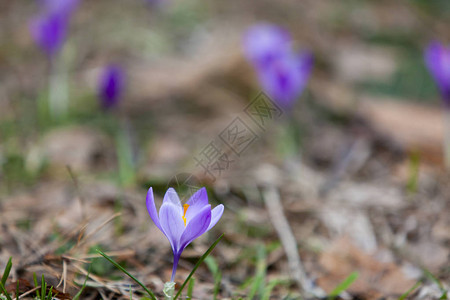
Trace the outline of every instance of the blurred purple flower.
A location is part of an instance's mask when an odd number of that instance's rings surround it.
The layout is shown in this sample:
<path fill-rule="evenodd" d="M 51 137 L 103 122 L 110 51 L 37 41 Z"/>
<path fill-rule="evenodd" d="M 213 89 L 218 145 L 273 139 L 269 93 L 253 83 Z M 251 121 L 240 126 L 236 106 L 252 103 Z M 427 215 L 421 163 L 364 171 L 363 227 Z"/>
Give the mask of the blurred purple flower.
<path fill-rule="evenodd" d="M 170 242 L 173 251 L 174 259 L 171 280 L 173 283 L 177 268 L 178 262 L 182 252 L 191 242 L 212 228 L 219 220 L 223 214 L 224 206 L 221 204 L 211 210 L 211 206 L 208 202 L 208 196 L 205 188 L 200 189 L 190 197 L 186 204 L 182 205 L 176 192 L 173 188 L 169 188 L 166 193 L 159 211 L 159 217 L 157 212 L 154 200 L 152 188 L 150 188 L 147 193 L 146 202 L 149 214 L 156 226 L 160 229 Z"/>
<path fill-rule="evenodd" d="M 63 14 L 67 17 L 70 17 L 72 13 L 76 10 L 80 2 L 80 0 L 38 0 L 38 2 L 41 6 L 42 11 L 50 13 L 54 13 Z"/>
<path fill-rule="evenodd" d="M 257 69 L 266 67 L 272 63 L 275 60 L 291 51 L 292 42 L 291 37 L 288 31 L 281 27 L 269 24 L 264 23 L 255 25 L 248 29 L 244 36 L 244 52 L 246 57 Z"/>
<path fill-rule="evenodd" d="M 262 24 L 251 27 L 244 36 L 244 51 L 247 58 L 253 65 L 258 74 L 258 78 L 263 89 L 267 93 L 269 97 L 275 101 L 284 109 L 290 109 L 300 95 L 303 91 L 311 73 L 313 62 L 312 55 L 306 52 L 299 54 L 294 52 L 292 48 L 292 41 L 289 33 L 284 29 L 277 26 L 266 24 Z"/>
<path fill-rule="evenodd" d="M 41 11 L 38 16 L 31 20 L 30 29 L 31 35 L 36 43 L 50 58 L 54 57 L 61 48 L 66 38 L 69 23 L 71 15 L 78 5 L 79 0 L 40 0 L 39 2 L 41 6 Z"/>
<path fill-rule="evenodd" d="M 290 109 L 295 102 L 295 101 L 302 93 L 309 78 L 313 63 L 312 55 L 309 53 L 303 53 L 299 55 L 297 54 L 286 55 L 275 60 L 271 65 L 264 69 L 258 71 L 259 80 L 262 87 L 269 97 L 275 101 L 284 109 Z"/>
<path fill-rule="evenodd" d="M 109 65 L 103 69 L 100 75 L 98 88 L 98 92 L 100 103 L 103 109 L 109 109 L 113 108 L 117 105 L 120 98 L 123 92 L 125 83 L 125 74 L 122 68 L 118 66 L 114 65 Z"/>
<path fill-rule="evenodd" d="M 55 13 L 47 13 L 39 16 L 32 20 L 30 28 L 32 37 L 36 43 L 50 58 L 54 56 L 61 48 L 63 44 L 66 37 L 68 24 L 66 19 L 63 15 Z"/>
<path fill-rule="evenodd" d="M 446 47 L 438 42 L 431 42 L 425 51 L 425 62 L 439 89 L 445 104 L 450 109 L 450 47 Z"/>

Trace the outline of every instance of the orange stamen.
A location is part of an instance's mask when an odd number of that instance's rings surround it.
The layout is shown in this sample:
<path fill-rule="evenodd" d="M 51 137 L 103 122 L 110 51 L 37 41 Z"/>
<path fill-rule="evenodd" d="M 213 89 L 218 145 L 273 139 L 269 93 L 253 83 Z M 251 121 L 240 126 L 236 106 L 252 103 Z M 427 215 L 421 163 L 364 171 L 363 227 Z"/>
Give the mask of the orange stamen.
<path fill-rule="evenodd" d="M 184 210 L 182 218 L 184 222 L 185 227 L 186 225 L 186 217 L 185 217 L 187 210 L 189 206 L 189 204 L 184 204 L 183 206 L 183 210 Z"/>

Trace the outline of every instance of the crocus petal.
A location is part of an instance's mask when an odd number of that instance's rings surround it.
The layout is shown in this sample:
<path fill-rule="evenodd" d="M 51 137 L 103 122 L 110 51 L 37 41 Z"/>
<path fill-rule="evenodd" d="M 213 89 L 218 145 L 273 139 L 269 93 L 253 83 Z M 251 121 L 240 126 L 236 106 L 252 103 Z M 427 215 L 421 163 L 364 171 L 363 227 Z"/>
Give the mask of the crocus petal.
<path fill-rule="evenodd" d="M 450 105 L 450 49 L 448 49 L 439 43 L 437 42 L 432 42 L 425 51 L 425 61 L 428 68 L 436 83 L 437 84 L 442 96 L 446 102 L 446 104 Z"/>
<path fill-rule="evenodd" d="M 181 255 L 181 251 L 179 252 L 174 252 L 173 255 L 173 267 L 171 279 L 172 283 L 174 281 L 176 272 L 177 270 L 178 263 Z"/>
<path fill-rule="evenodd" d="M 77 8 L 79 0 L 39 0 L 39 4 L 41 5 L 41 13 L 31 21 L 31 33 L 34 40 L 46 53 L 50 57 L 52 57 L 59 51 L 63 44 L 67 34 L 67 30 L 71 15 Z"/>
<path fill-rule="evenodd" d="M 291 48 L 291 37 L 288 31 L 281 27 L 266 23 L 262 23 L 250 27 L 245 34 L 243 43 L 245 56 L 258 68 L 264 68 L 272 63 L 271 62 L 279 57 L 285 55 L 283 54 Z"/>
<path fill-rule="evenodd" d="M 259 71 L 259 79 L 262 87 L 269 97 L 278 103 L 281 107 L 285 109 L 289 108 L 296 99 L 296 86 L 299 82 L 298 73 L 296 69 L 295 62 L 291 57 L 283 57 L 274 61 L 270 67 Z"/>
<path fill-rule="evenodd" d="M 312 70 L 314 59 L 313 55 L 309 52 L 305 51 L 307 52 L 300 53 L 297 58 L 298 66 L 302 79 L 303 82 L 306 83 L 310 76 Z"/>
<path fill-rule="evenodd" d="M 203 187 L 194 193 L 187 202 L 189 206 L 186 213 L 186 219 L 188 223 L 204 206 L 208 205 L 208 198 L 206 188 Z"/>
<path fill-rule="evenodd" d="M 302 94 L 308 81 L 311 74 L 312 69 L 313 65 L 313 57 L 311 53 L 307 52 L 304 52 L 299 54 L 295 56 L 296 64 L 296 71 L 297 75 L 296 79 L 296 83 L 294 91 L 295 95 L 294 97 L 297 98 Z"/>
<path fill-rule="evenodd" d="M 187 225 L 186 228 L 181 236 L 180 243 L 180 252 L 195 239 L 201 235 L 206 232 L 211 221 L 211 206 L 207 205 L 199 211 Z"/>
<path fill-rule="evenodd" d="M 211 211 L 211 221 L 207 229 L 208 232 L 212 227 L 214 227 L 215 226 L 222 216 L 224 210 L 224 206 L 221 204 L 217 206 Z"/>
<path fill-rule="evenodd" d="M 170 202 L 164 202 L 161 207 L 159 214 L 159 218 L 163 233 L 165 234 L 169 241 L 172 247 L 174 253 L 178 252 L 180 248 L 180 237 L 185 230 L 184 221 L 183 223 L 182 217 L 179 210 L 177 206 Z"/>
<path fill-rule="evenodd" d="M 164 232 L 161 226 L 160 222 L 156 208 L 155 202 L 154 200 L 152 187 L 150 187 L 147 194 L 146 199 L 146 204 L 148 212 L 151 218 L 157 227 L 163 232 Z"/>
<path fill-rule="evenodd" d="M 297 55 L 292 53 L 276 59 L 271 65 L 264 69 L 258 70 L 260 83 L 265 92 L 284 109 L 290 109 L 295 102 L 296 99 L 301 95 L 308 80 L 312 66 L 312 56 L 308 53 Z"/>
<path fill-rule="evenodd" d="M 39 0 L 40 4 L 44 7 L 41 7 L 46 11 L 51 12 L 55 12 L 64 14 L 66 17 L 70 17 L 71 14 L 76 10 L 78 6 L 80 1 L 78 0 Z"/>
<path fill-rule="evenodd" d="M 36 43 L 47 55 L 51 57 L 59 51 L 63 44 L 66 36 L 67 26 L 67 22 L 63 16 L 59 14 L 53 13 L 48 13 L 39 16 L 31 21 L 30 28 L 31 33 L 32 37 Z"/>
<path fill-rule="evenodd" d="M 444 74 L 442 72 L 441 60 L 442 54 L 442 46 L 437 42 L 432 42 L 427 48 L 425 52 L 425 61 L 428 68 L 431 74 L 440 88 L 445 86 Z"/>
<path fill-rule="evenodd" d="M 179 208 L 180 214 L 182 214 L 182 209 L 181 202 L 177 193 L 173 188 L 169 188 L 166 192 L 166 193 L 163 199 L 163 204 L 167 203 L 165 202 L 171 203 Z"/>

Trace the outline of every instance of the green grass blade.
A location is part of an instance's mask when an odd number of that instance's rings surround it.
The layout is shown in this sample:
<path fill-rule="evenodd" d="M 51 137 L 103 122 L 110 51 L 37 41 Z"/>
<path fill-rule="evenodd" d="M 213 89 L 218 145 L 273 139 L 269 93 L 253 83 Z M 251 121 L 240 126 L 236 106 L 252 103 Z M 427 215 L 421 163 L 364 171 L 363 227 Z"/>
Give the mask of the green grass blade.
<path fill-rule="evenodd" d="M 7 299 L 8 300 L 12 300 L 11 296 L 10 296 L 5 287 L 1 282 L 0 280 L 0 290 L 2 294 L 4 294 Z"/>
<path fill-rule="evenodd" d="M 442 290 L 445 288 L 443 286 L 439 279 L 432 274 L 429 270 L 424 268 L 423 270 L 426 276 L 427 277 L 432 281 Z"/>
<path fill-rule="evenodd" d="M 133 151 L 131 147 L 129 135 L 125 127 L 121 125 L 116 136 L 116 144 L 118 164 L 119 173 L 119 177 L 120 183 L 124 186 L 128 186 L 135 183 L 136 178 L 135 172 L 135 168 L 133 160 Z"/>
<path fill-rule="evenodd" d="M 53 294 L 52 296 L 53 290 L 53 286 L 51 286 L 49 290 L 49 292 L 46 297 L 46 300 L 52 300 L 53 296 L 52 298 Z"/>
<path fill-rule="evenodd" d="M 438 299 L 448 299 L 447 295 L 447 291 L 444 287 L 440 280 L 431 273 L 428 269 L 424 268 L 423 270 L 426 276 L 434 282 L 438 286 L 442 293 L 441 297 Z"/>
<path fill-rule="evenodd" d="M 290 281 L 285 279 L 274 279 L 270 281 L 269 281 L 264 289 L 263 294 L 261 298 L 263 300 L 269 300 L 270 298 L 271 293 L 274 287 L 280 284 L 284 284 L 285 285 L 290 283 Z"/>
<path fill-rule="evenodd" d="M 248 288 L 253 281 L 253 278 L 249 277 L 250 278 L 246 278 L 244 281 L 239 287 L 240 290 L 244 290 Z"/>
<path fill-rule="evenodd" d="M 1 283 L 2 283 L 4 287 L 6 284 L 7 279 L 10 273 L 12 266 L 12 257 L 10 257 L 4 271 L 1 279 Z"/>
<path fill-rule="evenodd" d="M 210 271 L 213 275 L 214 277 L 219 271 L 219 267 L 216 261 L 213 257 L 209 256 L 205 258 L 205 263 Z"/>
<path fill-rule="evenodd" d="M 257 256 L 256 273 L 254 277 L 252 286 L 248 295 L 249 300 L 254 298 L 256 294 L 260 294 L 262 293 L 262 289 L 266 275 L 266 267 L 267 269 L 266 260 L 266 253 L 264 245 L 261 245 L 258 249 Z"/>
<path fill-rule="evenodd" d="M 153 300 L 157 300 L 156 297 L 153 292 L 152 292 L 142 283 L 136 278 L 132 275 L 116 262 L 103 252 L 101 250 L 97 249 L 95 250 L 106 259 L 117 268 L 127 275 L 128 276 L 134 281 L 142 287 Z"/>
<path fill-rule="evenodd" d="M 222 273 L 219 271 L 214 277 L 214 282 L 213 299 L 216 300 L 220 290 L 222 279 Z"/>
<path fill-rule="evenodd" d="M 219 293 L 222 279 L 222 273 L 221 273 L 218 265 L 214 258 L 210 256 L 209 256 L 205 258 L 205 262 L 208 267 L 210 271 L 213 275 L 214 281 L 213 300 L 217 299 L 218 293 Z"/>
<path fill-rule="evenodd" d="M 408 297 L 410 293 L 411 293 L 423 283 L 420 280 L 418 281 L 407 291 L 398 298 L 398 300 L 403 300 L 407 298 L 405 297 Z"/>
<path fill-rule="evenodd" d="M 330 293 L 330 297 L 334 298 L 347 289 L 351 286 L 351 285 L 359 276 L 358 272 L 353 272 L 345 279 Z"/>
<path fill-rule="evenodd" d="M 19 280 L 20 282 L 19 278 L 16 283 L 16 296 L 15 294 L 17 300 L 18 298 L 19 300 Z"/>
<path fill-rule="evenodd" d="M 418 188 L 419 169 L 420 167 L 420 153 L 416 151 L 417 152 L 413 152 L 410 156 L 409 167 L 409 177 L 407 183 L 407 190 L 412 194 L 416 193 Z"/>
<path fill-rule="evenodd" d="M 86 286 L 88 278 L 89 278 L 90 273 L 91 269 L 91 264 L 88 271 L 88 272 L 86 276 L 83 284 L 81 288 L 78 292 L 74 297 L 73 300 L 78 300 Z"/>
<path fill-rule="evenodd" d="M 46 299 L 46 284 L 44 276 L 44 274 L 42 274 L 41 283 L 41 299 L 44 300 Z"/>
<path fill-rule="evenodd" d="M 37 281 L 37 277 L 35 272 L 33 272 L 33 279 L 36 289 L 39 286 Z M 38 288 L 36 291 L 37 298 L 40 299 L 41 299 L 40 293 Z"/>
<path fill-rule="evenodd" d="M 192 299 L 193 291 L 195 283 L 195 278 L 191 278 L 189 282 L 187 294 L 187 299 Z"/>
<path fill-rule="evenodd" d="M 208 255 L 210 254 L 215 247 L 220 241 L 223 238 L 224 234 L 222 234 L 209 248 L 201 257 L 196 264 L 193 269 L 188 276 L 180 288 L 177 294 L 175 295 L 174 300 L 175 300 L 181 295 L 182 291 L 193 275 L 197 269 Z"/>

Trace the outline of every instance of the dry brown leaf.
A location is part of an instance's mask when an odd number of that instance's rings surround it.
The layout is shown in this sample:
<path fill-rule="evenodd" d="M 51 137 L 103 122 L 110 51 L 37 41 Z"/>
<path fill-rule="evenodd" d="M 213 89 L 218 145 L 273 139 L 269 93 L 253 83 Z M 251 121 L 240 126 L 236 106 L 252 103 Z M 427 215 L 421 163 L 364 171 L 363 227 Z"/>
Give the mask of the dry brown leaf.
<path fill-rule="evenodd" d="M 353 294 L 363 295 L 364 299 L 375 299 L 378 297 L 390 295 L 400 295 L 406 291 L 414 284 L 415 280 L 407 277 L 403 272 L 400 267 L 393 263 L 389 262 L 380 262 L 371 255 L 367 254 L 352 244 L 351 240 L 345 237 L 338 239 L 325 251 L 320 255 L 319 262 L 323 270 L 323 275 L 318 278 L 318 285 L 326 291 L 330 292 L 342 281 L 350 274 L 356 270 L 359 274 L 358 279 L 351 285 L 347 291 Z"/>
<path fill-rule="evenodd" d="M 437 108 L 391 99 L 382 99 L 368 96 L 364 96 L 359 108 L 360 114 L 371 123 L 372 126 L 381 133 L 400 143 L 407 151 L 420 151 L 423 160 L 437 165 L 442 165 L 442 147 L 444 131 L 444 125 L 442 111 Z"/>

